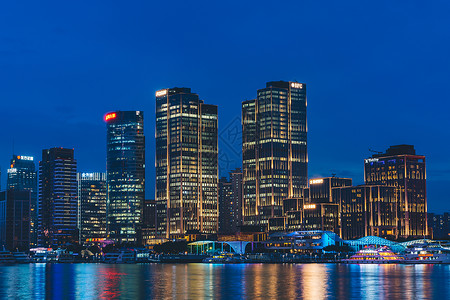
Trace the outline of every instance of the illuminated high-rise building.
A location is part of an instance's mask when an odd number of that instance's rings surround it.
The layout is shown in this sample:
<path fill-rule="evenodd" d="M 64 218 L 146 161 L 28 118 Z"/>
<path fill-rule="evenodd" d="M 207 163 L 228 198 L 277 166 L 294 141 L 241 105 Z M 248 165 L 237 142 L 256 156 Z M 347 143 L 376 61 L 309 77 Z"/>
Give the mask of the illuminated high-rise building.
<path fill-rule="evenodd" d="M 282 201 L 287 198 L 302 197 L 302 189 L 307 187 L 307 128 L 306 109 L 307 105 L 306 92 L 306 85 L 302 83 L 278 81 L 266 83 L 266 88 L 257 91 L 257 99 L 242 102 L 243 149 L 243 185 L 244 225 L 260 225 L 267 226 L 269 218 L 282 216 Z"/>
<path fill-rule="evenodd" d="M 107 232 L 108 238 L 118 243 L 125 242 L 137 243 L 138 238 L 138 233 L 140 229 L 140 225 L 142 209 L 145 197 L 145 148 L 144 125 L 144 116 L 142 111 L 117 111 L 106 114 L 104 118 L 107 124 Z"/>
<path fill-rule="evenodd" d="M 152 243 L 152 240 L 156 238 L 156 200 L 150 199 L 145 199 L 143 207 L 142 218 L 142 222 L 141 229 L 139 237 L 139 244 L 144 246 Z"/>
<path fill-rule="evenodd" d="M 242 224 L 242 172 L 240 168 L 231 171 L 229 181 L 225 176 L 219 180 L 219 232 L 226 234 L 233 234 L 237 232 Z"/>
<path fill-rule="evenodd" d="M 341 238 L 348 240 L 361 238 L 367 236 L 377 236 L 392 239 L 396 239 L 398 234 L 397 225 L 397 214 L 398 206 L 397 197 L 398 193 L 396 187 L 373 185 L 362 185 L 358 186 L 349 186 L 338 188 L 333 188 L 332 192 L 334 201 L 340 205 Z"/>
<path fill-rule="evenodd" d="M 384 154 L 374 154 L 371 158 L 365 159 L 364 169 L 365 171 L 365 181 L 366 185 L 380 185 L 393 186 L 398 188 L 398 228 L 400 237 L 422 237 L 428 235 L 427 218 L 426 174 L 426 169 L 425 156 L 417 155 L 413 146 L 409 145 L 391 146 Z"/>
<path fill-rule="evenodd" d="M 107 219 L 106 210 L 107 198 L 106 177 L 106 173 L 96 173 L 77 173 L 78 191 L 78 225 L 80 240 L 80 244 L 88 244 L 91 242 L 95 242 L 106 239 L 106 223 Z"/>
<path fill-rule="evenodd" d="M 74 150 L 62 148 L 50 148 L 42 151 L 42 159 L 39 163 L 39 192 L 38 225 L 38 244 L 42 246 L 49 246 L 75 242 L 78 240 L 77 225 L 77 208 L 78 204 L 77 195 L 77 182 L 76 177 L 77 163 L 74 157 Z"/>
<path fill-rule="evenodd" d="M 217 233 L 218 211 L 218 123 L 217 106 L 206 104 L 189 88 L 172 88 L 156 91 L 156 190 L 157 212 L 157 232 L 159 236 L 169 237 L 193 233 Z"/>
<path fill-rule="evenodd" d="M 30 191 L 30 197 L 31 195 L 30 204 L 30 246 L 34 248 L 37 244 L 37 204 L 38 206 L 37 199 L 38 190 L 37 183 L 37 173 L 33 156 L 13 155 L 13 156 L 10 162 L 10 167 L 7 171 L 7 190 L 26 191 Z"/>
<path fill-rule="evenodd" d="M 332 190 L 333 188 L 351 186 L 352 184 L 352 179 L 348 178 L 332 177 L 328 177 L 324 178 L 317 178 L 309 180 L 309 187 L 304 190 L 304 194 L 305 204 L 309 204 L 326 203 L 330 203 L 339 204 L 339 201 L 333 199 Z"/>
<path fill-rule="evenodd" d="M 348 178 L 330 177 L 325 178 L 315 178 L 309 180 L 309 187 L 303 190 L 303 197 L 295 198 L 288 198 L 283 201 L 283 209 L 285 216 L 285 228 L 290 231 L 299 230 L 325 230 L 332 231 L 338 234 L 340 233 L 340 227 L 339 212 L 340 202 L 333 197 L 334 188 L 352 186 L 352 179 Z M 280 223 L 282 218 L 271 218 L 269 224 L 274 227 L 272 224 Z"/>
<path fill-rule="evenodd" d="M 233 211 L 232 207 L 233 199 L 232 201 L 233 196 L 232 183 L 225 177 L 219 178 L 218 189 L 219 215 L 218 218 L 218 232 L 222 234 L 223 233 L 229 234 L 232 233 L 231 228 L 231 224 L 233 216 Z"/>

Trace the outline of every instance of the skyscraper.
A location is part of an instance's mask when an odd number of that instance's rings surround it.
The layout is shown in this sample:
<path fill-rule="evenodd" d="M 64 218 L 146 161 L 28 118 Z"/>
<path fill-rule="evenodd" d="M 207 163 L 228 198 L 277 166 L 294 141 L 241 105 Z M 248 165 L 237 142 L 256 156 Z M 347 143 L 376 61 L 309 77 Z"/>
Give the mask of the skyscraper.
<path fill-rule="evenodd" d="M 10 162 L 10 167 L 7 171 L 7 190 L 11 190 L 22 191 L 20 190 L 30 191 L 31 195 L 30 204 L 30 246 L 35 247 L 37 244 L 37 205 L 38 207 L 37 198 L 38 189 L 37 184 L 37 174 L 35 166 L 34 158 L 30 156 L 14 155 L 13 156 Z"/>
<path fill-rule="evenodd" d="M 368 185 L 384 185 L 397 187 L 399 192 L 398 203 L 398 225 L 400 237 L 422 237 L 428 235 L 427 218 L 426 176 L 426 169 L 425 156 L 417 155 L 413 145 L 398 145 L 389 147 L 386 153 L 374 154 L 371 158 L 365 159 L 364 169 L 365 171 L 365 183 Z"/>
<path fill-rule="evenodd" d="M 267 83 L 265 88 L 257 91 L 257 99 L 242 102 L 243 149 L 243 180 L 244 224 L 249 225 L 262 225 L 267 226 L 269 218 L 282 215 L 282 201 L 287 198 L 301 197 L 303 188 L 307 187 L 307 154 L 306 85 L 302 83 L 277 81 Z"/>
<path fill-rule="evenodd" d="M 150 199 L 145 199 L 143 207 L 142 218 L 142 225 L 140 235 L 139 234 L 140 241 L 139 243 L 144 246 L 150 244 L 152 240 L 156 237 L 156 200 Z"/>
<path fill-rule="evenodd" d="M 38 245 L 47 246 L 62 244 L 68 242 L 72 243 L 78 240 L 77 227 L 77 185 L 76 174 L 77 164 L 74 158 L 74 149 L 52 148 L 42 151 L 42 160 L 39 164 L 39 198 L 38 221 Z"/>
<path fill-rule="evenodd" d="M 156 190 L 157 212 L 157 232 L 159 236 L 181 236 L 187 233 L 217 233 L 218 203 L 218 123 L 217 106 L 204 104 L 197 94 L 191 92 L 191 88 L 173 88 L 156 91 Z"/>
<path fill-rule="evenodd" d="M 108 194 L 107 211 L 107 230 L 108 238 L 118 243 L 125 242 L 137 243 L 137 233 L 139 229 L 143 204 L 145 197 L 145 148 L 144 125 L 144 116 L 142 111 L 117 111 L 106 114 L 104 118 L 107 125 L 107 189 Z"/>
<path fill-rule="evenodd" d="M 17 249 L 20 251 L 27 251 L 30 247 L 30 207 L 31 191 L 27 190 L 16 190 L 12 189 L 4 192 L 0 192 L 0 239 L 2 246 L 11 251 L 15 251 Z"/>
<path fill-rule="evenodd" d="M 238 232 L 239 228 L 242 224 L 242 172 L 240 168 L 231 171 L 229 180 L 224 177 L 219 180 L 219 233 L 232 234 Z"/>
<path fill-rule="evenodd" d="M 232 182 L 225 177 L 219 178 L 218 189 L 219 214 L 218 221 L 218 232 L 222 234 L 228 234 L 232 233 L 231 228 L 231 224 L 233 216 L 233 208 L 232 210 L 233 197 Z"/>
<path fill-rule="evenodd" d="M 106 239 L 106 204 L 107 200 L 106 177 L 106 173 L 77 173 L 78 191 L 78 226 L 80 239 L 80 243 L 84 244 Z"/>

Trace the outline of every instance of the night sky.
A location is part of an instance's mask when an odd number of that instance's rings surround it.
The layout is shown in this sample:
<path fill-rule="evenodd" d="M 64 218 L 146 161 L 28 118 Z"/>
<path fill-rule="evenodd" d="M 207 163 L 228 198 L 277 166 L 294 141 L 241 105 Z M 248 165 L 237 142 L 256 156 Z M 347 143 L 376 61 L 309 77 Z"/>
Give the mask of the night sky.
<path fill-rule="evenodd" d="M 16 154 L 31 155 L 40 160 L 42 148 L 60 147 L 74 148 L 79 172 L 106 171 L 106 127 L 102 118 L 106 112 L 116 110 L 143 110 L 145 121 L 147 169 L 146 186 L 147 197 L 154 198 L 154 131 L 155 91 L 164 88 L 188 86 L 208 103 L 219 105 L 220 157 L 221 176 L 240 164 L 240 118 L 242 100 L 255 98 L 257 89 L 264 88 L 267 81 L 282 80 L 307 83 L 309 177 L 336 175 L 353 178 L 355 184 L 363 184 L 363 160 L 372 154 L 368 148 L 383 152 L 391 145 L 407 143 L 415 145 L 417 153 L 427 156 L 428 206 L 430 212 L 450 211 L 450 199 L 446 190 L 450 185 L 450 109 L 448 88 L 450 80 L 450 1 L 444 1 L 306 1 L 291 1 L 113 1 L 75 1 L 9 1 L 0 5 L 0 93 L 1 131 L 0 164 L 2 172 L 1 188 L 5 188 L 6 172 L 14 146 Z"/>

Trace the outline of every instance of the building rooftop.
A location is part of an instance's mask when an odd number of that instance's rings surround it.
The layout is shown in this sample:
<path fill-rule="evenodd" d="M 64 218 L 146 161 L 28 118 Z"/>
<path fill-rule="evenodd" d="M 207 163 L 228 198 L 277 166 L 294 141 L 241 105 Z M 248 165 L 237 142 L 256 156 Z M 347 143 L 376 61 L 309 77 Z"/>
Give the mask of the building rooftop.
<path fill-rule="evenodd" d="M 386 153 L 380 153 L 372 155 L 373 158 L 380 157 L 390 156 L 401 155 L 416 155 L 416 152 L 413 145 L 409 145 L 403 144 L 401 145 L 394 145 L 389 147 L 386 151 Z"/>

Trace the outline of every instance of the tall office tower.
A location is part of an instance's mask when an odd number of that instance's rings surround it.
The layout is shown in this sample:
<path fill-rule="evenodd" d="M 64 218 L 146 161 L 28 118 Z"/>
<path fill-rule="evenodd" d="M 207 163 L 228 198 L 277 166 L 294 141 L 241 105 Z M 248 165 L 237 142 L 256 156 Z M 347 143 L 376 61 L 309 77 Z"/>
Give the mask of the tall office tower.
<path fill-rule="evenodd" d="M 362 185 L 360 186 L 354 186 L 337 188 L 333 188 L 332 192 L 334 201 L 340 204 L 341 238 L 348 240 L 360 238 L 366 236 L 376 236 L 393 239 L 397 238 L 397 211 L 398 207 L 397 196 L 397 191 L 395 187 L 372 185 L 374 186 Z"/>
<path fill-rule="evenodd" d="M 12 189 L 4 192 L 0 192 L 0 239 L 2 246 L 3 246 L 10 251 L 15 251 L 16 249 L 20 251 L 27 251 L 30 247 L 30 212 L 31 190 L 18 190 Z"/>
<path fill-rule="evenodd" d="M 218 191 L 219 212 L 218 223 L 218 232 L 222 234 L 230 234 L 232 233 L 231 229 L 231 225 L 233 217 L 233 210 L 232 206 L 233 202 L 232 198 L 233 198 L 232 182 L 225 177 L 219 178 Z"/>
<path fill-rule="evenodd" d="M 144 125 L 144 116 L 142 111 L 117 111 L 106 114 L 104 118 L 107 124 L 107 187 L 108 191 L 107 212 L 107 232 L 108 238 L 118 243 L 125 242 L 137 243 L 138 235 L 140 224 L 143 204 L 145 199 L 145 148 Z"/>
<path fill-rule="evenodd" d="M 78 240 L 77 225 L 77 207 L 78 203 L 77 196 L 77 183 L 76 176 L 77 164 L 74 158 L 74 149 L 52 148 L 42 151 L 42 161 L 39 162 L 39 187 L 38 232 L 38 244 L 42 246 L 48 246 L 62 244 L 68 242 L 73 243 Z"/>
<path fill-rule="evenodd" d="M 219 232 L 225 234 L 233 234 L 238 232 L 242 223 L 242 172 L 240 168 L 230 171 L 230 177 L 228 180 L 225 176 L 219 180 Z"/>
<path fill-rule="evenodd" d="M 30 191 L 31 195 L 30 206 L 30 246 L 34 248 L 37 244 L 37 196 L 37 174 L 33 157 L 30 156 L 14 155 L 13 156 L 10 162 L 10 167 L 7 171 L 7 190 L 23 190 Z"/>
<path fill-rule="evenodd" d="M 365 160 L 364 168 L 365 170 L 365 181 L 366 185 L 384 185 L 397 187 L 399 191 L 398 202 L 399 236 L 404 237 L 422 237 L 428 235 L 427 218 L 426 176 L 426 169 L 425 156 L 420 155 L 416 155 L 414 146 L 410 145 L 391 146 L 384 154 L 375 154 L 370 158 Z"/>
<path fill-rule="evenodd" d="M 217 106 L 205 104 L 190 88 L 173 88 L 156 91 L 156 190 L 157 212 L 157 230 L 159 236 L 181 236 L 192 233 L 217 233 L 218 221 L 218 121 Z"/>
<path fill-rule="evenodd" d="M 237 168 L 230 172 L 230 179 L 232 187 L 232 206 L 233 216 L 231 224 L 231 230 L 233 233 L 237 232 L 242 225 L 242 217 L 243 209 L 242 205 L 243 197 L 243 174 L 241 168 Z"/>
<path fill-rule="evenodd" d="M 88 244 L 92 242 L 97 242 L 106 239 L 106 206 L 107 198 L 106 177 L 106 173 L 100 173 L 77 173 L 78 191 L 78 226 L 80 241 L 81 244 Z"/>
<path fill-rule="evenodd" d="M 278 81 L 266 83 L 266 88 L 257 91 L 257 99 L 242 102 L 243 150 L 243 184 L 244 220 L 245 225 L 260 225 L 267 226 L 269 218 L 282 215 L 282 201 L 287 198 L 301 197 L 303 188 L 307 187 L 307 156 L 306 85 L 301 83 Z"/>
<path fill-rule="evenodd" d="M 142 217 L 142 223 L 141 232 L 139 236 L 140 239 L 139 244 L 144 246 L 151 244 L 152 240 L 156 238 L 156 200 L 150 199 L 145 199 L 143 208 Z"/>

